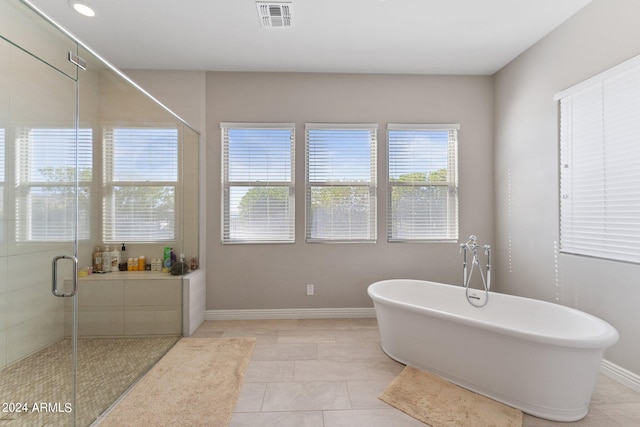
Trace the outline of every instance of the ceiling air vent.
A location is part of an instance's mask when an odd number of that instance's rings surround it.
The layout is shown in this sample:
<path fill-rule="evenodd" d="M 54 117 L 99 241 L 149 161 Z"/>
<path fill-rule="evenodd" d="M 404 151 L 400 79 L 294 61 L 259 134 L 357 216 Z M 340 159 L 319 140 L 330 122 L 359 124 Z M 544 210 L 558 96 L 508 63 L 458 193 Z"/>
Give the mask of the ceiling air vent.
<path fill-rule="evenodd" d="M 291 3 L 287 2 L 256 2 L 262 28 L 263 27 L 268 28 L 291 27 Z"/>

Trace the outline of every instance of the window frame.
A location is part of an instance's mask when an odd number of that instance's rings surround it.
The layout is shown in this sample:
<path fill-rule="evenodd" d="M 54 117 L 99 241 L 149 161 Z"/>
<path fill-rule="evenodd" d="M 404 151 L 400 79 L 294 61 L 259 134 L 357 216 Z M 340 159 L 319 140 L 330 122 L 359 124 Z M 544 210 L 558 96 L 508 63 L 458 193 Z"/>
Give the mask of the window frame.
<path fill-rule="evenodd" d="M 305 123 L 305 130 L 305 242 L 310 243 L 377 243 L 377 204 L 378 142 L 378 123 Z M 369 132 L 368 140 L 369 144 L 369 181 L 365 182 L 347 180 L 340 182 L 321 181 L 317 180 L 311 181 L 310 158 L 310 144 L 309 131 L 324 131 L 333 132 L 364 131 Z M 313 188 L 325 188 L 339 187 L 344 188 L 358 188 L 367 189 L 369 206 L 367 225 L 369 237 L 338 238 L 334 237 L 320 237 L 312 235 L 313 226 L 312 219 L 312 194 Z"/>
<path fill-rule="evenodd" d="M 440 124 L 410 124 L 388 123 L 387 128 L 387 234 L 387 242 L 395 243 L 413 242 L 417 243 L 442 242 L 457 242 L 459 235 L 459 185 L 458 181 L 459 159 L 459 141 L 458 132 L 460 128 L 460 123 Z M 445 131 L 449 133 L 447 147 L 447 166 L 448 176 L 446 181 L 411 181 L 407 182 L 393 181 L 391 175 L 392 150 L 391 131 L 422 132 L 441 132 Z M 394 235 L 393 190 L 401 187 L 447 187 L 449 194 L 455 196 L 447 200 L 446 235 L 432 238 L 426 238 L 422 236 L 411 237 Z"/>
<path fill-rule="evenodd" d="M 111 124 L 103 126 L 102 145 L 102 177 L 101 234 L 103 243 L 118 244 L 124 241 L 131 243 L 168 243 L 177 241 L 179 237 L 179 220 L 177 207 L 180 196 L 179 190 L 181 185 L 180 157 L 181 149 L 181 131 L 173 124 L 156 123 L 149 126 L 118 124 Z M 134 130 L 143 132 L 148 131 L 160 131 L 175 132 L 175 176 L 175 180 L 114 180 L 115 166 L 114 150 L 115 138 L 114 133 L 118 130 Z M 141 235 L 125 236 L 117 235 L 118 231 L 116 227 L 117 218 L 114 213 L 113 218 L 108 218 L 108 205 L 115 205 L 115 188 L 128 188 L 132 189 L 141 188 L 172 188 L 173 196 L 172 219 L 171 235 L 164 238 L 146 238 Z"/>
<path fill-rule="evenodd" d="M 559 213 L 559 253 L 602 259 L 618 262 L 640 264 L 640 204 L 640 146 L 639 142 L 640 127 L 637 118 L 640 113 L 640 55 L 554 95 L 554 101 L 558 102 L 559 124 Z"/>
<path fill-rule="evenodd" d="M 258 123 L 236 122 L 220 122 L 221 134 L 221 215 L 221 244 L 290 244 L 295 243 L 296 226 L 295 215 L 295 123 Z M 229 133 L 230 129 L 261 132 L 276 131 L 289 131 L 290 147 L 288 153 L 290 164 L 288 170 L 289 180 L 259 180 L 239 180 L 229 179 L 235 173 L 230 170 L 229 151 Z M 232 237 L 231 198 L 232 188 L 283 188 L 288 192 L 286 206 L 287 220 L 284 232 L 280 238 L 259 238 L 252 236 L 240 238 Z"/>
<path fill-rule="evenodd" d="M 51 189 L 60 188 L 75 192 L 71 195 L 74 200 L 73 219 L 67 221 L 72 222 L 71 227 L 75 232 L 71 235 L 77 235 L 78 240 L 91 240 L 91 214 L 93 193 L 92 184 L 92 177 L 95 172 L 93 166 L 93 129 L 89 127 L 69 127 L 52 124 L 53 125 L 23 126 L 16 128 L 15 172 L 15 197 L 14 208 L 17 221 L 14 239 L 16 243 L 22 244 L 35 243 L 65 243 L 74 241 L 74 239 L 53 237 L 49 238 L 34 238 L 33 213 L 33 205 L 28 199 L 32 189 Z M 36 142 L 32 134 L 33 130 L 40 133 L 42 138 L 65 138 L 58 143 L 72 143 L 74 152 L 72 162 L 63 162 L 65 167 L 72 163 L 73 179 L 56 181 L 38 180 L 32 180 L 32 167 L 30 151 L 34 148 L 29 146 Z M 89 164 L 81 165 L 80 159 L 81 151 L 75 152 L 76 141 L 80 144 L 85 143 L 89 153 L 84 162 Z M 77 167 L 84 166 L 90 171 L 91 177 L 87 180 L 81 181 Z M 87 197 L 85 209 L 79 205 L 79 191 L 85 192 Z M 86 224 L 79 220 L 78 215 L 87 216 Z M 23 201 L 28 202 L 24 206 Z M 63 233 L 66 237 L 69 233 Z"/>

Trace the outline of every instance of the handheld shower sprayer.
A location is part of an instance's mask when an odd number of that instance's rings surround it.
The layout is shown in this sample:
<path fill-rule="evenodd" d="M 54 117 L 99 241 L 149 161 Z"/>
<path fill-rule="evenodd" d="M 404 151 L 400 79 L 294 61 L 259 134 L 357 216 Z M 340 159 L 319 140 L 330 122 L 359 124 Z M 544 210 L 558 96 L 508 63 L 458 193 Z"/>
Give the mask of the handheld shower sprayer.
<path fill-rule="evenodd" d="M 486 256 L 486 277 L 483 273 L 477 251 L 480 246 L 477 242 L 477 235 L 470 235 L 468 241 L 465 243 L 460 245 L 460 252 L 463 252 L 463 285 L 466 290 L 466 296 L 469 303 L 475 307 L 483 307 L 488 301 L 488 294 L 491 284 L 491 247 L 487 244 L 482 247 Z M 477 266 L 482 282 L 484 288 L 485 296 L 484 302 L 480 305 L 474 303 L 470 300 L 469 291 L 469 286 L 473 272 L 473 268 Z M 472 252 L 472 260 L 469 272 L 467 266 L 467 252 L 468 250 Z"/>

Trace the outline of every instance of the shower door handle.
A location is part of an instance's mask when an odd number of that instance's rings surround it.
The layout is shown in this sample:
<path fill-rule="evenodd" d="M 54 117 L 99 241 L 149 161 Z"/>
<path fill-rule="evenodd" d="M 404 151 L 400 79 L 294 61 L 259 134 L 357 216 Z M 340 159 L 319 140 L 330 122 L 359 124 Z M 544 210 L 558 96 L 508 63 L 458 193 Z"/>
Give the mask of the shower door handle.
<path fill-rule="evenodd" d="M 78 261 L 77 257 L 66 255 L 55 256 L 52 262 L 52 294 L 57 297 L 71 297 L 75 295 L 77 291 L 78 282 L 77 275 L 77 269 Z M 72 261 L 73 267 L 73 274 L 72 278 L 73 282 L 73 291 L 66 293 L 58 291 L 57 282 L 57 262 L 62 259 L 68 259 Z"/>

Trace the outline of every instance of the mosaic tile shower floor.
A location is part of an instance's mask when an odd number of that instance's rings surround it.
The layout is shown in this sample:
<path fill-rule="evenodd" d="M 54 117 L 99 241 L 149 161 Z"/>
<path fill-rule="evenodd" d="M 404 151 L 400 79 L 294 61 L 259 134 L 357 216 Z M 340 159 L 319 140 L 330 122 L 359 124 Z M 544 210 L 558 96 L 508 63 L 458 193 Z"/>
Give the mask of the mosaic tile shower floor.
<path fill-rule="evenodd" d="M 72 382 L 71 339 L 64 339 L 0 371 L 0 402 L 7 408 L 0 408 L 0 426 L 22 427 L 43 426 L 67 426 L 71 423 L 70 413 Z M 105 338 L 78 339 L 77 407 L 75 408 L 78 426 L 88 426 L 106 409 L 134 382 L 151 368 L 181 337 L 165 337 Z M 19 409 L 25 409 L 25 412 L 15 412 Z"/>

